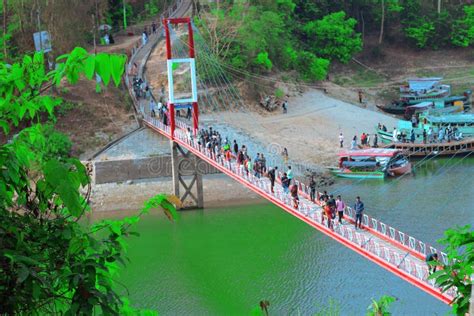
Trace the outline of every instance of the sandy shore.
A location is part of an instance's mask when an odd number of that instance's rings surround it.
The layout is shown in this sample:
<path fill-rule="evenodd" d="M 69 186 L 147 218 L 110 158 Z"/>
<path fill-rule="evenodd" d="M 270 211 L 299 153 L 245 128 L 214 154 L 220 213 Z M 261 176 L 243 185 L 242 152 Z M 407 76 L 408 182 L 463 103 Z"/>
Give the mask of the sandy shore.
<path fill-rule="evenodd" d="M 286 147 L 289 152 L 290 160 L 303 162 L 308 161 L 325 166 L 335 165 L 337 154 L 340 150 L 338 140 L 339 132 L 343 133 L 345 140 L 344 147 L 349 148 L 352 137 L 356 134 L 359 139 L 363 132 L 374 135 L 376 126 L 379 122 L 386 125 L 390 129 L 397 125 L 397 119 L 382 113 L 362 108 L 330 97 L 319 91 L 310 89 L 301 96 L 290 98 L 288 113 L 283 115 L 279 110 L 269 115 L 265 116 L 250 112 L 221 112 L 203 115 L 201 119 L 206 121 L 224 123 L 243 130 L 257 138 L 261 142 L 282 149 Z"/>
<path fill-rule="evenodd" d="M 130 184 L 123 183 L 117 184 L 109 184 L 95 185 L 92 190 L 91 205 L 93 212 L 101 212 L 138 210 L 142 207 L 144 202 L 156 194 L 161 193 L 171 194 L 173 186 L 171 177 L 155 181 L 143 181 Z M 223 174 L 209 175 L 203 177 L 204 203 L 206 208 L 234 205 L 238 205 L 262 203 L 264 200 L 259 196 L 245 187 Z"/>

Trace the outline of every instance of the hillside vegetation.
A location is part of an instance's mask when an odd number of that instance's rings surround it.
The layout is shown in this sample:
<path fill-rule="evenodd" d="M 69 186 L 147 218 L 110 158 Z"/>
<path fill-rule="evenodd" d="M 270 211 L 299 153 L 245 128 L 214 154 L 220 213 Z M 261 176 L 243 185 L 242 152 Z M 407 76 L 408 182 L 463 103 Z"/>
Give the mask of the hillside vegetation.
<path fill-rule="evenodd" d="M 348 63 L 354 55 L 362 51 L 367 39 L 376 37 L 375 45 L 371 46 L 370 54 L 376 58 L 382 56 L 385 44 L 409 47 L 422 51 L 472 47 L 474 43 L 474 5 L 461 1 L 405 0 L 350 0 L 342 1 L 320 0 L 254 0 L 250 1 L 218 1 L 199 10 L 199 16 L 196 20 L 213 51 L 226 63 L 237 69 L 257 73 L 268 73 L 274 70 L 292 70 L 298 72 L 299 78 L 309 81 L 325 79 L 331 63 Z"/>

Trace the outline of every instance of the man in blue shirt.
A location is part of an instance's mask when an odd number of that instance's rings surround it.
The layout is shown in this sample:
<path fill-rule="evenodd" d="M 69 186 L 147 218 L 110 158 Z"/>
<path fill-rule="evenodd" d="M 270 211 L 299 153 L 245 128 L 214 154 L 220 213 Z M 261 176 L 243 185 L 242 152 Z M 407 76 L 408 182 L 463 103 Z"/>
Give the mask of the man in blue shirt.
<path fill-rule="evenodd" d="M 364 204 L 361 200 L 359 196 L 356 197 L 356 202 L 354 206 L 355 216 L 355 226 L 357 230 L 357 223 L 359 223 L 359 229 L 361 229 L 362 217 L 364 209 Z"/>

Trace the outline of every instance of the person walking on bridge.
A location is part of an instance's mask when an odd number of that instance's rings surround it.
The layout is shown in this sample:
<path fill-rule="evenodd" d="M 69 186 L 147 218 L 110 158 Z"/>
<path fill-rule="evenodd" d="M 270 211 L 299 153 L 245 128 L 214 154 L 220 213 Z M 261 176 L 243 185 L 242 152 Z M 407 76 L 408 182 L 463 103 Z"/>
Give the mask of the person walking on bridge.
<path fill-rule="evenodd" d="M 335 219 L 336 215 L 336 200 L 335 200 L 333 195 L 331 194 L 328 201 L 328 205 L 330 209 L 331 214 L 331 218 L 334 219 Z"/>
<path fill-rule="evenodd" d="M 309 182 L 310 194 L 310 200 L 313 202 L 315 202 L 316 194 L 316 182 L 314 181 L 314 177 L 311 177 L 310 184 Z"/>
<path fill-rule="evenodd" d="M 284 173 L 281 179 L 281 183 L 284 193 L 288 193 L 289 189 L 290 182 L 288 176 L 287 178 L 287 173 Z"/>
<path fill-rule="evenodd" d="M 275 168 L 270 168 L 270 170 L 268 170 L 268 177 L 270 180 L 270 188 L 273 194 L 274 193 L 276 192 L 272 189 L 275 187 L 276 171 L 278 170 L 278 167 L 273 167 Z"/>
<path fill-rule="evenodd" d="M 298 192 L 298 188 L 296 184 L 294 184 L 291 186 L 290 193 L 293 200 L 293 207 L 294 209 L 298 209 L 299 207 L 299 201 Z"/>
<path fill-rule="evenodd" d="M 361 200 L 359 196 L 356 197 L 356 202 L 354 206 L 355 216 L 355 227 L 361 229 L 362 217 L 364 209 L 364 204 Z M 359 226 L 356 225 L 359 223 Z"/>
<path fill-rule="evenodd" d="M 339 195 L 337 196 L 336 205 L 336 210 L 338 214 L 338 218 L 339 224 L 342 224 L 342 219 L 344 215 L 344 211 L 346 206 L 341 197 L 341 195 Z"/>
<path fill-rule="evenodd" d="M 233 148 L 235 155 L 237 155 L 239 151 L 239 147 L 235 139 L 233 142 Z"/>
<path fill-rule="evenodd" d="M 437 265 L 439 265 L 438 256 L 438 254 L 436 253 L 431 253 L 427 255 L 425 260 L 428 265 L 429 274 L 431 275 L 431 274 L 435 273 L 437 269 Z"/>
<path fill-rule="evenodd" d="M 293 179 L 293 172 L 291 168 L 291 166 L 288 166 L 287 176 L 289 180 L 289 184 L 291 184 Z"/>
<path fill-rule="evenodd" d="M 321 205 L 323 210 L 322 215 L 321 223 L 324 224 L 324 217 L 326 217 L 327 221 L 327 227 L 330 229 L 332 229 L 332 216 L 331 209 L 329 204 L 329 200 L 327 196 L 325 196 L 323 200 Z"/>
<path fill-rule="evenodd" d="M 263 174 L 266 173 L 267 170 L 266 165 L 266 157 L 265 159 L 263 152 L 260 157 L 260 163 L 261 169 Z"/>

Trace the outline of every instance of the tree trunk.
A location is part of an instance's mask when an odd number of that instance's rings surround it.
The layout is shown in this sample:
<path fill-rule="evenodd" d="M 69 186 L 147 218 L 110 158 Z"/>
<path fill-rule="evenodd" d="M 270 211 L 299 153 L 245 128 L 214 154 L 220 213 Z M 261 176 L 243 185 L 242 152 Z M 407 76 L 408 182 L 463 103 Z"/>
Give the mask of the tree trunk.
<path fill-rule="evenodd" d="M 7 60 L 7 41 L 6 37 L 7 33 L 7 0 L 3 0 L 3 41 L 4 59 Z"/>
<path fill-rule="evenodd" d="M 438 16 L 441 12 L 441 0 L 438 0 L 438 4 L 437 8 Z"/>
<path fill-rule="evenodd" d="M 381 22 L 380 31 L 379 40 L 379 44 L 381 44 L 383 39 L 384 28 L 385 12 L 385 0 L 381 0 L 381 7 L 382 11 Z"/>
<path fill-rule="evenodd" d="M 362 24 L 362 41 L 364 44 L 365 32 L 365 21 L 364 17 L 363 13 L 364 14 L 363 10 L 361 10 L 360 13 Z"/>
<path fill-rule="evenodd" d="M 19 22 L 21 33 L 24 33 L 24 24 L 23 20 L 24 6 L 24 0 L 21 0 L 20 3 L 20 9 L 18 11 Z"/>

